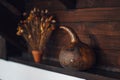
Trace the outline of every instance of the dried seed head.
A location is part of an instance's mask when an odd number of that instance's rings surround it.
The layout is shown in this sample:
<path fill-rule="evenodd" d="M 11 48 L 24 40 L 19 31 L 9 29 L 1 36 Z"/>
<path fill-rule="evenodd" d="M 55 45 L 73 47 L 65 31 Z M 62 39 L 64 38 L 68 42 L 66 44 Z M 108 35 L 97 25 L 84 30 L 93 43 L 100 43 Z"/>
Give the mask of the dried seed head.
<path fill-rule="evenodd" d="M 32 9 L 30 13 L 33 14 L 34 12 Z"/>
<path fill-rule="evenodd" d="M 21 28 L 21 26 L 18 26 L 17 30 L 20 30 Z"/>
<path fill-rule="evenodd" d="M 41 21 L 42 22 L 44 20 L 42 16 Z"/>
<path fill-rule="evenodd" d="M 31 21 L 31 17 L 26 18 L 29 20 L 27 21 Z"/>
<path fill-rule="evenodd" d="M 19 25 L 17 29 L 18 31 L 16 34 L 20 36 L 24 31 L 23 30 Z"/>
<path fill-rule="evenodd" d="M 31 37 L 31 35 L 28 35 L 29 40 Z"/>
<path fill-rule="evenodd" d="M 36 12 L 36 8 L 34 8 L 33 11 Z"/>
<path fill-rule="evenodd" d="M 43 27 L 45 27 L 45 23 L 43 23 Z"/>
<path fill-rule="evenodd" d="M 44 31 L 42 26 L 39 28 L 41 29 L 41 33 L 43 33 L 43 31 Z"/>
<path fill-rule="evenodd" d="M 56 23 L 56 20 L 53 20 L 50 22 L 55 23 Z"/>
<path fill-rule="evenodd" d="M 48 10 L 46 8 L 45 11 L 46 15 L 48 12 Z"/>
<path fill-rule="evenodd" d="M 16 34 L 19 36 L 22 34 L 18 31 Z"/>
<path fill-rule="evenodd" d="M 30 14 L 28 18 L 26 19 L 29 21 L 31 21 L 32 20 L 34 16 Z"/>
<path fill-rule="evenodd" d="M 40 47 L 45 47 L 41 40 L 44 40 L 45 41 L 47 37 L 49 37 L 50 32 L 55 29 L 55 25 L 53 23 L 57 22 L 54 20 L 53 21 L 53 16 L 52 16 L 48 14 L 48 10 L 47 9 L 43 10 L 40 11 L 38 8 L 35 8 L 31 10 L 29 14 L 25 13 L 23 13 L 23 17 L 24 15 L 26 19 L 21 21 L 20 21 L 19 25 L 21 26 L 18 26 L 18 30 L 16 34 L 19 35 L 23 36 L 33 49 L 36 48 L 40 48 L 38 47 L 42 48 Z M 34 42 L 34 38 L 33 36 L 35 36 L 35 39 L 39 39 L 40 41 L 35 42 L 36 43 L 31 42 L 31 38 Z M 37 43 L 38 45 L 35 44 Z"/>
<path fill-rule="evenodd" d="M 24 11 L 23 16 L 26 16 L 28 14 L 25 12 Z"/>
<path fill-rule="evenodd" d="M 24 31 L 25 30 L 21 29 L 20 32 L 23 33 Z"/>
<path fill-rule="evenodd" d="M 44 21 L 47 22 L 48 22 L 48 18 Z"/>

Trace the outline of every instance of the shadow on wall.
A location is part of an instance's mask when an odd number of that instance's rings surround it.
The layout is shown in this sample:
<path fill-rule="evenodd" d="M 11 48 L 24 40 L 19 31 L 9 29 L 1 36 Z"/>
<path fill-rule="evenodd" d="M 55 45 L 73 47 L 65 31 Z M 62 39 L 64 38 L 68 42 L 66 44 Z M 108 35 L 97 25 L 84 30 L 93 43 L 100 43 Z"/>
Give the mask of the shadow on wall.
<path fill-rule="evenodd" d="M 94 34 L 89 34 L 89 37 L 91 41 L 90 40 L 90 45 L 95 53 L 96 57 L 96 64 L 94 65 L 98 65 L 100 62 L 100 57 L 99 57 L 101 53 L 104 53 L 102 49 L 100 47 L 97 39 Z"/>

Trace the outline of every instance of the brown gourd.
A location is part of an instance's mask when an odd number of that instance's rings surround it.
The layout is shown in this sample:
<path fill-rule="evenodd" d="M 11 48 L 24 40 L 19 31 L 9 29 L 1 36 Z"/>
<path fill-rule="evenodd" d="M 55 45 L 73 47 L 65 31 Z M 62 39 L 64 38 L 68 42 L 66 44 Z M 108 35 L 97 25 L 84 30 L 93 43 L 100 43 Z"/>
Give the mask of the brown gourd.
<path fill-rule="evenodd" d="M 71 28 L 64 26 L 60 26 L 59 28 L 64 30 L 65 31 L 70 35 L 71 39 L 71 40 L 69 45 L 62 48 L 59 55 L 59 59 L 60 63 L 64 68 L 74 70 L 86 70 L 92 67 L 95 62 L 95 58 L 94 54 L 95 55 L 92 49 L 86 44 L 80 41 L 77 35 Z"/>

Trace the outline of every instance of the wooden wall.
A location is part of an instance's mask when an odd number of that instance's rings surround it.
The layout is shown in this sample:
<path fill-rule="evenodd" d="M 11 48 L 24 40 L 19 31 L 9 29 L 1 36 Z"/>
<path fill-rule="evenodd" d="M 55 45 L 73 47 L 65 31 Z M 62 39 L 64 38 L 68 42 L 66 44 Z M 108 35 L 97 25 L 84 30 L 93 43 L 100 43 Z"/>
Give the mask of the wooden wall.
<path fill-rule="evenodd" d="M 120 1 L 118 0 L 77 0 L 76 8 L 89 8 L 102 7 L 120 7 Z"/>
<path fill-rule="evenodd" d="M 79 9 L 72 11 L 62 11 L 54 12 L 58 15 L 56 15 L 60 23 L 60 25 L 63 25 L 68 26 L 74 29 L 78 35 L 81 41 L 87 44 L 93 48 L 97 57 L 97 61 L 96 64 L 109 67 L 115 67 L 120 68 L 120 58 L 119 60 L 120 54 L 120 41 L 119 43 L 120 37 L 120 32 L 119 23 L 120 25 L 119 18 L 120 16 L 119 16 L 112 18 L 112 17 L 117 15 L 119 13 L 120 13 L 120 8 L 117 10 L 116 8 L 113 9 L 109 11 L 110 8 L 107 9 L 109 10 L 105 10 L 108 8 L 95 8 L 95 12 L 94 9 L 85 9 L 83 10 Z M 66 45 L 68 45 L 70 41 L 68 40 L 70 40 L 69 36 L 65 33 L 61 31 L 61 32 L 56 31 L 54 35 L 53 33 L 53 39 L 50 41 L 54 43 L 49 44 L 49 53 L 46 53 L 50 56 L 51 55 L 57 58 L 58 58 L 58 56 L 60 49 Z M 87 15 L 88 12 L 88 14 L 90 13 L 93 15 Z M 106 13 L 107 12 L 107 14 L 104 13 L 104 9 Z M 116 14 L 116 10 L 119 12 Z M 97 13 L 96 15 L 96 11 L 100 11 Z M 69 17 L 72 16 L 74 17 Z M 81 15 L 83 16 L 80 16 Z"/>
<path fill-rule="evenodd" d="M 60 6 L 58 10 L 55 7 L 47 7 L 45 8 L 52 9 L 52 12 L 57 18 L 59 25 L 63 25 L 68 26 L 74 29 L 79 37 L 81 41 L 87 44 L 93 48 L 96 55 L 97 61 L 96 60 L 97 67 L 103 68 L 104 66 L 104 69 L 108 69 L 114 71 L 117 69 L 118 72 L 120 72 L 120 32 L 120 26 L 119 28 L 120 22 L 120 9 L 119 5 L 120 1 L 116 0 L 87 0 L 85 1 L 89 1 L 87 3 L 83 0 L 77 0 L 76 9 L 71 10 L 67 10 L 64 5 L 64 8 L 59 5 Z M 59 51 L 60 51 L 62 47 L 69 44 L 69 40 L 70 40 L 69 36 L 64 32 L 60 30 L 55 30 L 57 31 L 54 31 L 50 40 L 47 46 L 46 51 L 46 55 L 45 53 L 46 58 L 52 60 L 60 62 L 58 60 Z M 33 5 L 38 5 L 36 6 L 40 7 L 42 6 L 38 4 L 44 3 L 38 1 L 38 3 Z M 57 2 L 60 4 L 62 3 Z M 47 5 L 42 5 L 45 6 Z M 83 8 L 85 9 L 80 9 Z M 29 4 L 31 4 L 30 2 Z M 28 6 L 27 8 L 29 8 Z M 53 9 L 55 8 L 55 10 Z"/>
<path fill-rule="evenodd" d="M 35 0 L 31 0 L 30 2 L 26 3 L 26 7 L 27 11 L 34 8 L 35 7 L 39 7 L 39 9 L 48 9 L 49 7 L 49 10 L 52 10 L 50 11 L 55 10 L 63 10 L 67 9 L 64 4 L 61 4 L 63 3 L 59 1 L 61 0 L 43 0 L 39 1 Z"/>

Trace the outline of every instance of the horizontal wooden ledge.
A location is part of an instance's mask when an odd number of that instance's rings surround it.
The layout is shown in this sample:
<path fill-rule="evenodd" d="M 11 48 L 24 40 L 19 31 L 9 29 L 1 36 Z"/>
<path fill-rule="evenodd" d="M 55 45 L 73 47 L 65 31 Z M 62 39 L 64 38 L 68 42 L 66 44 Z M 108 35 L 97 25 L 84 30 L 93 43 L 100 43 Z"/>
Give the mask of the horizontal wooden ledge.
<path fill-rule="evenodd" d="M 20 59 L 16 57 L 17 58 L 13 57 L 15 58 L 11 57 L 8 57 L 10 58 L 8 60 L 16 62 L 30 66 L 36 67 L 42 69 L 55 72 L 60 73 L 67 75 L 69 75 L 75 77 L 82 78 L 88 80 L 119 80 L 119 76 L 114 76 L 116 75 L 111 76 L 111 74 L 106 76 L 104 75 L 106 74 L 100 75 L 100 73 L 97 73 L 97 74 L 87 71 L 74 71 L 65 69 L 59 66 L 60 67 L 52 65 L 50 65 L 54 63 L 55 62 L 51 61 L 51 64 L 44 64 L 46 63 L 37 64 L 33 62 L 28 61 L 23 59 Z M 96 73 L 98 71 L 94 69 Z M 110 73 L 106 71 L 105 71 L 105 73 Z M 113 72 L 113 74 L 117 74 L 115 73 Z"/>
<path fill-rule="evenodd" d="M 114 21 L 118 20 L 116 21 L 120 20 L 120 14 L 119 16 L 120 12 L 120 7 L 114 7 L 110 8 L 91 8 L 87 9 L 89 8 L 85 9 L 81 9 L 71 10 L 61 11 L 57 11 L 53 12 L 57 18 L 58 18 L 59 22 L 74 22 L 87 21 L 91 21 L 89 22 L 93 21 L 91 22 L 96 21 Z"/>

